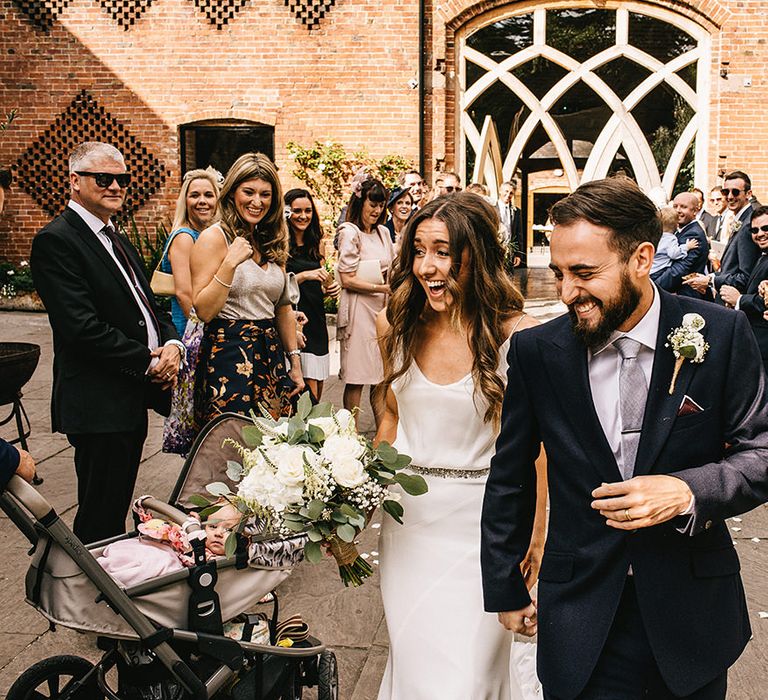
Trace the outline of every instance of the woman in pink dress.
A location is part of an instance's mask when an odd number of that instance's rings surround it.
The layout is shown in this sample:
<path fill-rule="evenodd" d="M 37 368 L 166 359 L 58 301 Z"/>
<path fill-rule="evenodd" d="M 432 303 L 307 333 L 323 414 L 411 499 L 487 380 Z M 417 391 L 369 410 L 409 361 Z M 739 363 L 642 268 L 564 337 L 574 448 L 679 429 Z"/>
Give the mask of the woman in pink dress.
<path fill-rule="evenodd" d="M 388 275 L 395 254 L 388 229 L 383 225 L 386 215 L 387 190 L 379 180 L 366 179 L 355 186 L 347 209 L 346 220 L 338 229 L 339 260 L 337 269 L 342 290 L 337 321 L 337 338 L 340 342 L 341 350 L 339 378 L 345 383 L 343 403 L 345 408 L 352 410 L 360 406 L 363 386 L 368 385 L 372 388 L 370 397 L 377 426 L 384 408 L 379 384 L 383 381 L 383 367 L 376 334 L 376 316 L 385 306 L 389 292 Z"/>

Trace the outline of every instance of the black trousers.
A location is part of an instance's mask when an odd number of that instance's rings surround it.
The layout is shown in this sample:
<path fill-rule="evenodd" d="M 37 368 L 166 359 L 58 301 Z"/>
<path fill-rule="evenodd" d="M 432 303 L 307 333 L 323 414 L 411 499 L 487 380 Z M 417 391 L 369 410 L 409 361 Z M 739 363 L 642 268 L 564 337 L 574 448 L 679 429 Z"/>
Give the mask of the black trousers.
<path fill-rule="evenodd" d="M 143 445 L 147 435 L 147 421 L 146 413 L 142 425 L 136 431 L 92 434 L 68 434 L 67 438 L 75 450 L 74 460 L 78 483 L 78 508 L 74 521 L 73 531 L 78 538 L 86 544 L 124 533 L 126 516 L 129 510 L 142 453 Z"/>
<path fill-rule="evenodd" d="M 578 695 L 577 700 L 726 700 L 727 672 L 695 692 L 682 698 L 673 694 L 666 685 L 655 662 L 640 613 L 633 578 L 629 576 L 619 606 L 603 650 L 591 677 L 582 693 Z M 545 700 L 559 700 L 545 690 Z"/>

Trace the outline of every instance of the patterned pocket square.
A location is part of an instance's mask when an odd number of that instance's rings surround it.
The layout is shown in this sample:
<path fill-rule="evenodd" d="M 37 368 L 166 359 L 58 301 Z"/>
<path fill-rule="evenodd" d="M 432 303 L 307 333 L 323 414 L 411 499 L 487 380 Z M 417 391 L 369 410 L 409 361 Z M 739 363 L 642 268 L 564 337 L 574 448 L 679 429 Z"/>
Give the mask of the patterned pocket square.
<path fill-rule="evenodd" d="M 690 415 L 702 412 L 704 409 L 692 399 L 688 395 L 684 395 L 683 399 L 677 413 L 678 417 Z"/>

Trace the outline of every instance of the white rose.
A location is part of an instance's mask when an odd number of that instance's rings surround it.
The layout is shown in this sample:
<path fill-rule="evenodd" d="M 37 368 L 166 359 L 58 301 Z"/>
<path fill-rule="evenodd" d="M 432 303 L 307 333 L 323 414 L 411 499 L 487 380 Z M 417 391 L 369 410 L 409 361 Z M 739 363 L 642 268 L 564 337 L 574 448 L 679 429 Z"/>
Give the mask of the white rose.
<path fill-rule="evenodd" d="M 325 459 L 331 462 L 343 461 L 348 458 L 356 459 L 362 456 L 365 452 L 365 448 L 355 436 L 337 434 L 327 438 L 320 452 Z"/>
<path fill-rule="evenodd" d="M 342 409 L 337 412 L 335 417 L 341 432 L 352 433 L 356 433 L 356 427 L 353 414 L 348 409 Z"/>
<path fill-rule="evenodd" d="M 705 321 L 702 316 L 696 313 L 688 313 L 683 316 L 682 323 L 683 326 L 691 326 L 694 330 L 699 331 L 706 325 Z"/>
<path fill-rule="evenodd" d="M 307 423 L 321 429 L 326 439 L 337 433 L 338 429 L 336 422 L 333 417 L 320 417 L 308 419 Z"/>
<path fill-rule="evenodd" d="M 351 457 L 347 457 L 333 461 L 331 465 L 331 472 L 336 483 L 345 488 L 355 488 L 365 482 L 368 478 L 368 473 L 364 470 L 363 465 L 359 460 Z"/>

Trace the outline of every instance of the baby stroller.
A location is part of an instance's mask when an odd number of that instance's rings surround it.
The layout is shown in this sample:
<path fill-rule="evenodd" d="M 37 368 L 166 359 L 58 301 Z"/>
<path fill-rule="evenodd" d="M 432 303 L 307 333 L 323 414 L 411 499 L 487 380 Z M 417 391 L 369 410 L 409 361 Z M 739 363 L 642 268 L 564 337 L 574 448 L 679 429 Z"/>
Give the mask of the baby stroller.
<path fill-rule="evenodd" d="M 97 647 L 105 653 L 96 665 L 78 656 L 55 656 L 36 663 L 19 677 L 7 694 L 7 700 L 26 700 L 40 697 L 82 700 L 177 700 L 213 698 L 237 700 L 300 700 L 304 687 L 318 686 L 318 700 L 338 700 L 338 675 L 335 655 L 313 636 L 288 647 L 276 646 L 278 602 L 274 590 L 302 557 L 303 536 L 252 542 L 248 548 L 241 541 L 234 556 L 205 560 L 205 530 L 186 513 L 192 508 L 191 495 L 204 493 L 206 484 L 220 480 L 233 486 L 226 476 L 226 461 L 239 457 L 233 447 L 223 446 L 225 438 L 240 439 L 240 429 L 251 421 L 236 414 L 225 414 L 210 422 L 201 432 L 188 455 L 168 503 L 147 496 L 140 499 L 143 509 L 183 526 L 193 547 L 195 565 L 123 588 L 104 571 L 96 559 L 108 543 L 137 536 L 137 531 L 85 546 L 61 520 L 49 503 L 30 485 L 14 476 L 0 499 L 0 506 L 31 543 L 32 562 L 26 577 L 26 600 L 53 624 L 96 635 Z M 269 645 L 224 637 L 222 623 L 247 613 L 266 600 L 273 607 L 269 617 Z"/>

